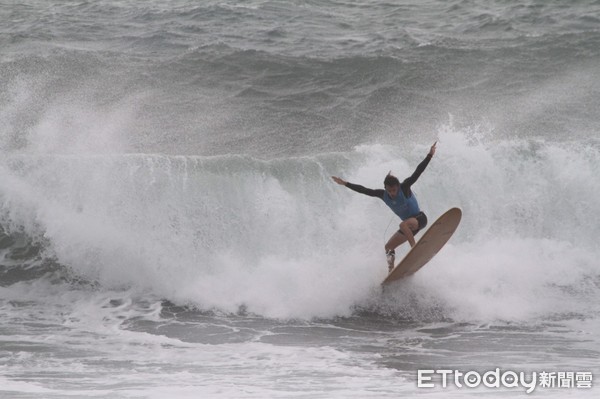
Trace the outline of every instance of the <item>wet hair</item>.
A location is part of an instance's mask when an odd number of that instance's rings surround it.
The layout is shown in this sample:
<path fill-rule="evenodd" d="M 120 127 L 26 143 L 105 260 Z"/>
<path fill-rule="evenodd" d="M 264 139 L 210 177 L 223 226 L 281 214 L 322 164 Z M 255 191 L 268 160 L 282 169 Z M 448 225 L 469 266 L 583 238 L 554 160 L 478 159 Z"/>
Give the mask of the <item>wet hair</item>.
<path fill-rule="evenodd" d="M 401 184 L 400 183 L 397 177 L 393 176 L 390 171 L 386 176 L 384 180 L 384 187 L 391 187 L 398 186 Z"/>

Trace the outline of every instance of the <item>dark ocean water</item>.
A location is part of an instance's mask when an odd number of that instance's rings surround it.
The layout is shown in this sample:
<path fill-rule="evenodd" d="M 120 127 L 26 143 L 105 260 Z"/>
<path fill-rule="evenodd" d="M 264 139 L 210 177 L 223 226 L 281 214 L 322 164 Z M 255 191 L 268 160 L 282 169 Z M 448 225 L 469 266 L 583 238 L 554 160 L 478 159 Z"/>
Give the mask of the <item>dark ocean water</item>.
<path fill-rule="evenodd" d="M 538 378 L 535 397 L 596 397 L 600 362 L 600 215 L 600 1 L 213 1 L 178 1 L 32 1 L 0 4 L 0 398 L 104 397 L 109 398 L 283 397 L 332 398 L 462 397 L 480 395 L 526 398 L 526 387 L 458 387 L 453 381 L 444 389 L 437 373 L 434 388 L 419 387 L 418 370 L 522 372 Z M 444 250 L 422 271 L 382 292 L 379 286 L 387 271 L 382 247 L 398 222 L 382 203 L 333 184 L 331 174 L 377 189 L 390 169 L 401 178 L 410 175 L 436 139 L 439 150 L 413 189 L 431 221 L 453 205 L 464 209 L 462 225 Z M 553 389 L 541 384 L 542 372 L 554 373 Z"/>

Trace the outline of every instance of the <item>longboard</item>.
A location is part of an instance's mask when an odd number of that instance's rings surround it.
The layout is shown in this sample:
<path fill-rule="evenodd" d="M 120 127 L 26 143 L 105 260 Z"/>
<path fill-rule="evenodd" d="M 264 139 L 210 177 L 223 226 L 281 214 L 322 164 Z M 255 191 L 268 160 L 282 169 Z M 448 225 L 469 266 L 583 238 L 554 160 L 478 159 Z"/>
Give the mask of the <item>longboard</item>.
<path fill-rule="evenodd" d="M 413 274 L 426 264 L 437 254 L 450 238 L 455 231 L 459 224 L 462 216 L 462 211 L 458 208 L 451 208 L 437 219 L 392 271 L 388 275 L 381 284 L 384 285 Z"/>

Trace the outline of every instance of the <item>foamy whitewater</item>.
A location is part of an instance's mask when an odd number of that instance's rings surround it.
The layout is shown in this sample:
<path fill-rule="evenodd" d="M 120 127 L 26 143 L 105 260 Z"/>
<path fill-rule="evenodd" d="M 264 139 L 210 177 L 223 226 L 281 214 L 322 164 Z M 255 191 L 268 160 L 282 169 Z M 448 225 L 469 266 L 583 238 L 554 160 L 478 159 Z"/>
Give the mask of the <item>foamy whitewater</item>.
<path fill-rule="evenodd" d="M 182 1 L 30 2 L 0 6 L 0 398 L 260 398 L 537 397 L 596 397 L 600 391 L 600 116 L 600 5 L 596 2 L 443 1 L 386 3 L 368 1 L 324 2 L 212 1 L 201 3 Z M 444 249 L 419 273 L 382 290 L 380 284 L 387 272 L 383 246 L 400 222 L 383 203 L 333 183 L 331 175 L 377 189 L 390 169 L 400 180 L 410 175 L 437 140 L 437 152 L 413 189 L 431 222 L 452 206 L 464 210 L 461 225 Z M 397 250 L 399 258 L 409 250 L 405 245 Z"/>

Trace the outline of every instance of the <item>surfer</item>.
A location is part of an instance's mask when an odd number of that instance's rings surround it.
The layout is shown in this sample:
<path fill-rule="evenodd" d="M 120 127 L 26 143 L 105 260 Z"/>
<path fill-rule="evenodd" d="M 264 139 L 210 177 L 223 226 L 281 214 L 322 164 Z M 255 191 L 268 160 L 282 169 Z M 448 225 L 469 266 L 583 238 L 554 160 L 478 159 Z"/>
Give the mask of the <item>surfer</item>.
<path fill-rule="evenodd" d="M 407 240 L 412 248 L 415 244 L 414 236 L 427 225 L 427 217 L 420 209 L 416 197 L 411 190 L 411 186 L 415 183 L 427 166 L 435 153 L 437 141 L 431 147 L 429 152 L 425 158 L 417 167 L 413 174 L 400 183 L 397 177 L 393 176 L 390 171 L 386 176 L 384 180 L 384 189 L 370 189 L 357 184 L 350 183 L 336 176 L 331 177 L 337 183 L 345 186 L 357 192 L 370 196 L 382 199 L 393 212 L 400 217 L 402 221 L 399 226 L 399 230 L 393 235 L 385 245 L 386 255 L 389 271 L 393 270 L 395 262 L 395 249 Z"/>

